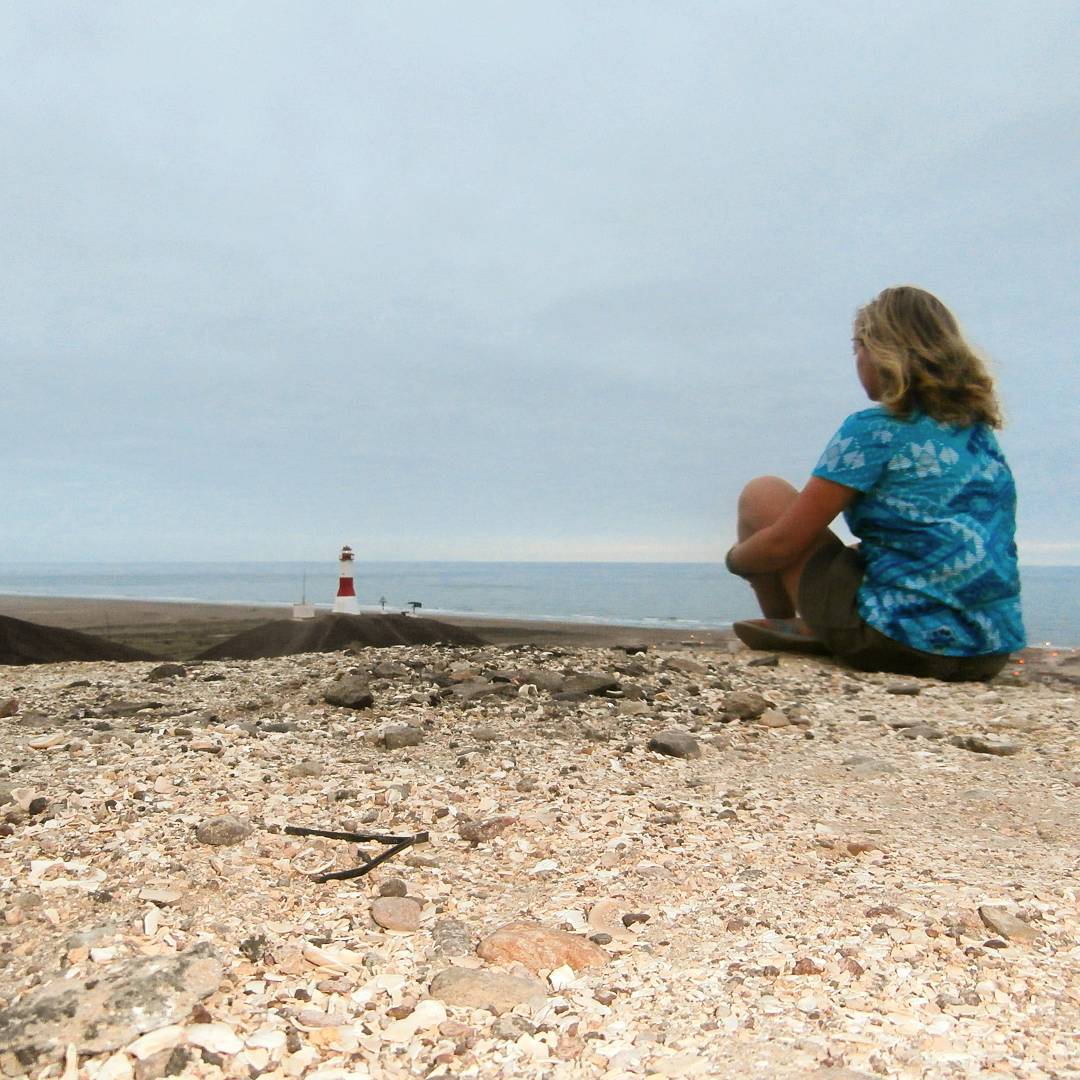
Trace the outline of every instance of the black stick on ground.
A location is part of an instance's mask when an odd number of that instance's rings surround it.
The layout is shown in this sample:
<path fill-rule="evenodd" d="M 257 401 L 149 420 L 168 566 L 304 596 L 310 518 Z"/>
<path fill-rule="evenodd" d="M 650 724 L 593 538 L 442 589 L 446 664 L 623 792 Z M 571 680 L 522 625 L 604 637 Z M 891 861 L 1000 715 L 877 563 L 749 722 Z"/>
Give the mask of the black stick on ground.
<path fill-rule="evenodd" d="M 369 858 L 363 851 L 359 852 L 360 857 L 364 859 L 364 864 L 347 870 L 313 875 L 313 880 L 319 883 L 335 880 L 346 880 L 364 876 L 377 866 L 388 859 L 414 845 L 429 842 L 429 833 L 425 831 L 414 834 L 396 835 L 330 830 L 299 826 L 285 826 L 284 832 L 291 835 L 302 836 L 315 836 L 357 843 L 380 843 L 388 846 L 386 850 L 373 858 Z"/>

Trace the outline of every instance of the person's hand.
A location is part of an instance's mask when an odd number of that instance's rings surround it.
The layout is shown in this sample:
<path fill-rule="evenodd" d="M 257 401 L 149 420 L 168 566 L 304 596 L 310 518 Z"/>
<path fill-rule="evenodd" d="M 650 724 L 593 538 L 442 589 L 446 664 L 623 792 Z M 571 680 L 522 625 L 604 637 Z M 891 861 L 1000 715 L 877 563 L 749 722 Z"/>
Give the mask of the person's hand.
<path fill-rule="evenodd" d="M 735 568 L 732 563 L 732 556 L 735 550 L 738 545 L 736 544 L 729 549 L 725 556 L 724 564 L 728 572 L 736 576 L 745 577 L 747 576 Z"/>

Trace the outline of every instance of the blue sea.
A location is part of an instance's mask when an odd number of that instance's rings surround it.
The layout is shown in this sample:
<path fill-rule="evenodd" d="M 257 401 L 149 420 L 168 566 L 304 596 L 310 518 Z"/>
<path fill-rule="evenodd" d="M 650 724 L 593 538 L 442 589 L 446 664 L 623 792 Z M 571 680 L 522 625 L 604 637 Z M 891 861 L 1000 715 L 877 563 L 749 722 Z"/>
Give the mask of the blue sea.
<path fill-rule="evenodd" d="M 715 563 L 356 562 L 355 585 L 362 610 L 405 610 L 414 601 L 430 616 L 473 615 L 520 619 L 539 618 L 658 627 L 717 628 L 758 614 L 748 587 Z M 304 597 L 318 606 L 330 606 L 337 588 L 337 562 L 70 564 L 0 564 L 0 594 L 143 599 L 251 604 L 291 604 Z M 1022 569 L 1024 615 L 1030 643 L 1080 647 L 1080 567 L 1033 566 Z"/>

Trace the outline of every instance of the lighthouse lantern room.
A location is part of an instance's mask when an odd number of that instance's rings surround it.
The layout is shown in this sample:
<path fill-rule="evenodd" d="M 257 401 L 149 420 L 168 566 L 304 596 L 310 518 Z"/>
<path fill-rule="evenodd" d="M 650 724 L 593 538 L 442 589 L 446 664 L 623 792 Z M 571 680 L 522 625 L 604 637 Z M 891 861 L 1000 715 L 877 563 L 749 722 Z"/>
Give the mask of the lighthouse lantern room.
<path fill-rule="evenodd" d="M 332 609 L 333 613 L 359 614 L 359 607 L 355 591 L 353 573 L 354 554 L 350 546 L 346 545 L 342 549 L 339 559 L 339 580 L 337 593 Z"/>

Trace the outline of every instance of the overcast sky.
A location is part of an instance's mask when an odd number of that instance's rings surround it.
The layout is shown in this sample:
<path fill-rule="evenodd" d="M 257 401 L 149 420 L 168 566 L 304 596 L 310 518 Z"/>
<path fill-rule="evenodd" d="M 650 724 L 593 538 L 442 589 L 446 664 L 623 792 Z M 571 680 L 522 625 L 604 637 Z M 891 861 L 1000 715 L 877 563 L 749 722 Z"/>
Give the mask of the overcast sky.
<path fill-rule="evenodd" d="M 0 364 L 3 370 L 2 559 L 332 559 L 342 542 L 375 559 L 720 559 L 732 540 L 734 498 L 750 475 L 776 472 L 801 485 L 842 417 L 866 404 L 853 373 L 849 339 L 853 310 L 888 284 L 917 283 L 939 294 L 993 359 L 1010 424 L 1001 437 L 1019 483 L 1021 556 L 1030 562 L 1080 563 L 1077 69 L 1077 2 L 601 2 L 364 2 L 46 3 L 9 0 L 0 9 Z"/>

